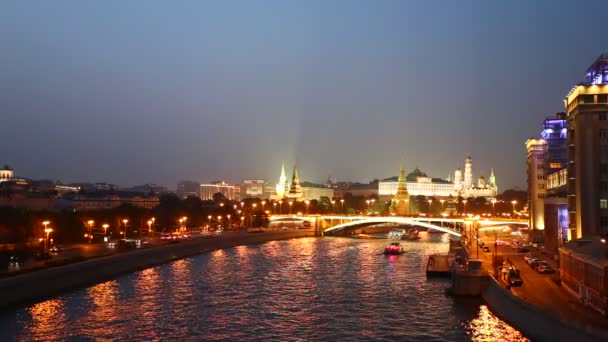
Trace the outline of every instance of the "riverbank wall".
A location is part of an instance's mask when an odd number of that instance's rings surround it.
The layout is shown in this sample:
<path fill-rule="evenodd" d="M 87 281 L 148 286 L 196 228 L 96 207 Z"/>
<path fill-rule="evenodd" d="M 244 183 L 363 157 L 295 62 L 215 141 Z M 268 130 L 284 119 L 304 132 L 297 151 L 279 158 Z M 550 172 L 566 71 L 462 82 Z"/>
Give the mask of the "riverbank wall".
<path fill-rule="evenodd" d="M 0 309 L 38 301 L 69 291 L 103 282 L 124 274 L 152 267 L 172 261 L 220 249 L 230 248 L 241 245 L 259 244 L 269 241 L 315 236 L 315 232 L 311 230 L 270 232 L 258 233 L 236 233 L 210 238 L 200 238 L 177 243 L 136 250 L 109 256 L 96 258 L 63 266 L 54 267 L 3 279 L 0 279 Z"/>
<path fill-rule="evenodd" d="M 519 330 L 533 341 L 575 341 L 579 342 L 594 341 L 604 341 L 608 340 L 608 333 L 591 328 L 591 327 L 579 325 L 575 322 L 564 320 L 553 314 L 545 311 L 529 303 L 514 295 L 506 289 L 493 277 L 489 277 L 488 284 L 482 292 L 482 297 L 488 305 L 492 312 Z"/>

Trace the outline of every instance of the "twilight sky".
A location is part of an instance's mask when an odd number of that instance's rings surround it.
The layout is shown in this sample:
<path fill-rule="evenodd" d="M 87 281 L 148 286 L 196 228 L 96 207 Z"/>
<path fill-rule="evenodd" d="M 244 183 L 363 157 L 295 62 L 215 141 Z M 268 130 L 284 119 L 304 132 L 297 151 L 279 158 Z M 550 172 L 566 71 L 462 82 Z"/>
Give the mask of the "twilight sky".
<path fill-rule="evenodd" d="M 274 1 L 7 1 L 0 2 L 0 163 L 9 163 L 21 177 L 79 181 L 106 181 L 125 186 L 151 182 L 173 187 L 180 179 L 240 181 L 244 178 L 278 179 L 281 160 L 290 167 L 296 159 L 303 179 L 322 182 L 330 174 L 337 179 L 365 181 L 397 175 L 402 159 L 409 171 L 416 165 L 434 177 L 445 177 L 463 164 L 467 153 L 473 157 L 475 178 L 494 167 L 500 190 L 513 187 L 525 188 L 525 139 L 539 134 L 543 118 L 563 109 L 562 100 L 593 60 L 608 48 L 605 20 L 608 1 Z"/>

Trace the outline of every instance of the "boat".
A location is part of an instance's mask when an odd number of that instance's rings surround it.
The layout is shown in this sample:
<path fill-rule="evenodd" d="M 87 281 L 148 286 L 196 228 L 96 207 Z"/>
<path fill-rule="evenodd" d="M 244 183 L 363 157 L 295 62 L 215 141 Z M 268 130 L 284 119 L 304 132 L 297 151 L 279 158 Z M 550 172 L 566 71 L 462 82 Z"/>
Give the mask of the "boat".
<path fill-rule="evenodd" d="M 404 249 L 399 242 L 392 242 L 385 248 L 384 253 L 386 255 L 398 255 L 403 253 L 404 251 Z"/>
<path fill-rule="evenodd" d="M 415 229 L 408 229 L 406 230 L 394 230 L 389 232 L 388 237 L 389 239 L 394 240 L 417 240 L 421 238 L 418 235 L 419 231 Z"/>

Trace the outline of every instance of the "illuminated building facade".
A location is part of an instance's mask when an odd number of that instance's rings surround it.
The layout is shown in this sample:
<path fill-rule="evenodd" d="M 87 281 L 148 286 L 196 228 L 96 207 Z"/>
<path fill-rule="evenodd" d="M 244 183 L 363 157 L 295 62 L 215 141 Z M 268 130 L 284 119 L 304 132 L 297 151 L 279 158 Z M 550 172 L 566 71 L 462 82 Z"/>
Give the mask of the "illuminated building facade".
<path fill-rule="evenodd" d="M 254 198 L 267 199 L 272 198 L 275 194 L 275 189 L 272 183 L 268 181 L 261 179 L 248 179 L 242 181 L 241 186 L 241 198 Z"/>
<path fill-rule="evenodd" d="M 534 230 L 544 230 L 544 209 L 545 187 L 545 171 L 544 173 L 545 164 L 544 160 L 546 151 L 546 142 L 542 139 L 528 139 L 526 143 L 527 157 L 528 191 L 529 200 L 530 228 Z"/>
<path fill-rule="evenodd" d="M 231 200 L 239 200 L 240 187 L 229 184 L 223 181 L 219 181 L 217 182 L 213 182 L 209 184 L 200 184 L 200 196 L 201 200 L 213 200 L 213 195 L 217 193 L 221 193 L 226 199 Z"/>
<path fill-rule="evenodd" d="M 564 100 L 564 104 L 567 111 L 568 167 L 568 198 L 569 224 L 574 238 L 588 237 L 608 233 L 608 84 L 608 55 L 601 55 L 587 70 L 584 81 L 573 88 Z"/>
<path fill-rule="evenodd" d="M 411 196 L 444 197 L 456 197 L 460 196 L 465 198 L 472 197 L 483 197 L 492 198 L 496 196 L 497 192 L 496 178 L 492 169 L 490 177 L 487 180 L 482 176 L 478 178 L 477 182 L 473 182 L 473 172 L 472 157 L 467 157 L 465 161 L 465 168 L 464 181 L 461 169 L 456 169 L 454 173 L 454 180 L 429 177 L 426 173 L 417 168 L 406 176 L 406 184 L 408 192 Z M 378 196 L 388 199 L 394 197 L 398 190 L 398 177 L 392 177 L 383 180 L 378 183 Z"/>
<path fill-rule="evenodd" d="M 11 180 L 14 176 L 14 172 L 12 168 L 7 165 L 3 166 L 5 167 L 0 168 L 0 182 L 7 181 Z"/>
<path fill-rule="evenodd" d="M 410 196 L 407 189 L 405 167 L 401 166 L 399 175 L 398 180 L 398 184 L 397 191 L 395 195 L 392 200 L 396 214 L 401 215 L 410 215 Z"/>

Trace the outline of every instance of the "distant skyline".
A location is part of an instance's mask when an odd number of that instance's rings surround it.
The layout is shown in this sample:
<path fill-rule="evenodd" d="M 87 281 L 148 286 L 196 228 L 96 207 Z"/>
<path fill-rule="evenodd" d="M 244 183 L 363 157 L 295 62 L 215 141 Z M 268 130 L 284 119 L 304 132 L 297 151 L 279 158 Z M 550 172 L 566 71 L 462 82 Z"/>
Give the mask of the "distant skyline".
<path fill-rule="evenodd" d="M 0 131 L 3 138 L 0 163 L 12 165 L 18 176 L 74 182 L 88 181 L 109 182 L 124 186 L 155 182 L 173 189 L 179 180 L 213 181 L 223 179 L 234 182 L 253 177 L 277 181 L 282 160 L 289 171 L 296 159 L 303 179 L 318 182 L 331 175 L 339 180 L 368 181 L 397 175 L 402 161 L 409 172 L 417 166 L 432 176 L 444 178 L 456 168 L 463 167 L 466 155 L 473 156 L 475 178 L 495 168 L 499 191 L 510 188 L 526 189 L 525 140 L 539 135 L 543 118 L 564 110 L 562 100 L 573 86 L 582 80 L 587 67 L 608 47 L 603 22 L 588 15 L 608 11 L 607 1 L 418 2 L 402 1 L 309 1 L 303 2 L 257 1 L 109 1 L 87 2 L 61 0 L 49 2 L 4 1 L 0 5 L 0 42 L 4 50 L 0 56 Z"/>

